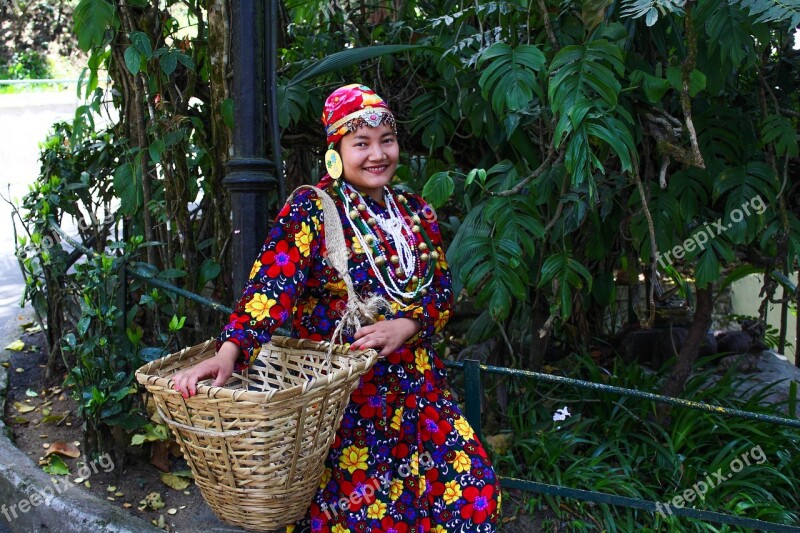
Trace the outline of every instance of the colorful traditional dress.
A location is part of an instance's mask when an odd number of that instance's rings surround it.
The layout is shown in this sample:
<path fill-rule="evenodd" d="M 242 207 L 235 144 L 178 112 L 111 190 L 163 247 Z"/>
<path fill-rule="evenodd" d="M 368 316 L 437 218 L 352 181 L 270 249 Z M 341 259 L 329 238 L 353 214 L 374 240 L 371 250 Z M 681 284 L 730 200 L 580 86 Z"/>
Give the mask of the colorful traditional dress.
<path fill-rule="evenodd" d="M 453 297 L 450 276 L 433 210 L 417 195 L 406 195 L 408 209 L 420 216 L 422 226 L 438 253 L 433 280 L 424 298 L 405 307 L 396 304 L 379 319 L 412 318 L 422 325 L 420 332 L 363 376 L 349 403 L 326 462 L 321 484 L 309 510 L 309 516 L 298 530 L 341 533 L 446 531 L 451 532 L 486 532 L 495 531 L 500 496 L 498 483 L 486 452 L 446 388 L 444 367 L 432 346 L 431 337 L 442 330 L 450 316 Z M 243 295 L 218 341 L 236 342 L 244 354 L 240 365 L 250 364 L 278 326 L 290 321 L 293 336 L 318 340 L 329 340 L 348 296 L 344 283 L 325 259 L 326 252 L 323 211 L 314 191 L 303 190 L 283 207 L 254 265 Z M 357 293 L 386 295 L 355 236 L 341 198 L 336 197 L 328 177 L 318 184 L 336 200 L 346 239 L 352 249 L 348 267 Z M 379 216 L 387 216 L 385 206 L 366 196 L 370 210 Z"/>

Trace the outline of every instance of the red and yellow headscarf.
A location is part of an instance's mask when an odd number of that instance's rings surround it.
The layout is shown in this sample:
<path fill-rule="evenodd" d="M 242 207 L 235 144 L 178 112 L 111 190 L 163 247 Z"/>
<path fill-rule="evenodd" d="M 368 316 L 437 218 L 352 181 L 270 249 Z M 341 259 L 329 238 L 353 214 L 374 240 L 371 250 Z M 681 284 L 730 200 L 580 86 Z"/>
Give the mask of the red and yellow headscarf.
<path fill-rule="evenodd" d="M 393 114 L 384 100 L 368 87 L 358 84 L 349 84 L 336 90 L 326 99 L 322 117 L 322 122 L 326 130 L 328 146 L 332 146 L 339 142 L 343 136 L 350 132 L 355 131 L 364 124 L 374 128 L 385 122 L 396 132 L 396 126 Z"/>

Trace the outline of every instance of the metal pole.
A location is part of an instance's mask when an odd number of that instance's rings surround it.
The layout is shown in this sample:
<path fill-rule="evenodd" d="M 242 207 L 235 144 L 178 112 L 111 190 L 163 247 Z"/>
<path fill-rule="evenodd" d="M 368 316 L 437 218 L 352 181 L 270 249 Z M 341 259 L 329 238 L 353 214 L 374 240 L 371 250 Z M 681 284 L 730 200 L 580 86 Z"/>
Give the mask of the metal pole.
<path fill-rule="evenodd" d="M 286 197 L 285 182 L 281 153 L 281 133 L 278 115 L 277 90 L 277 48 L 278 26 L 278 0 L 267 0 L 265 12 L 265 26 L 266 42 L 265 65 L 267 122 L 268 126 L 270 143 L 272 150 L 272 155 L 275 165 L 275 170 L 278 177 L 278 194 L 281 201 Z"/>
<path fill-rule="evenodd" d="M 266 158 L 265 133 L 265 78 L 263 57 L 265 49 L 265 38 L 263 22 L 264 3 L 250 0 L 232 0 L 231 49 L 233 72 L 234 125 L 233 138 L 233 155 L 227 165 L 227 175 L 223 182 L 231 194 L 233 236 L 232 240 L 233 290 L 236 298 L 242 291 L 257 253 L 266 237 L 268 222 L 268 193 L 277 187 L 274 162 Z"/>

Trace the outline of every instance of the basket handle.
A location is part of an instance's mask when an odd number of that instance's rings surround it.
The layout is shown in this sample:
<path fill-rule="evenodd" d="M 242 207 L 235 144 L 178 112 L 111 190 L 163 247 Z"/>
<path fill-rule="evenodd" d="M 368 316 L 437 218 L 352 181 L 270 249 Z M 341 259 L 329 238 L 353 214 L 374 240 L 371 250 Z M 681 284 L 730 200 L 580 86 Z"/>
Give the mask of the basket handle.
<path fill-rule="evenodd" d="M 241 435 L 252 432 L 255 428 L 241 430 L 221 431 L 199 428 L 180 423 L 168 417 L 162 410 L 159 405 L 155 405 L 159 414 L 166 423 L 196 434 L 214 437 L 232 437 Z"/>

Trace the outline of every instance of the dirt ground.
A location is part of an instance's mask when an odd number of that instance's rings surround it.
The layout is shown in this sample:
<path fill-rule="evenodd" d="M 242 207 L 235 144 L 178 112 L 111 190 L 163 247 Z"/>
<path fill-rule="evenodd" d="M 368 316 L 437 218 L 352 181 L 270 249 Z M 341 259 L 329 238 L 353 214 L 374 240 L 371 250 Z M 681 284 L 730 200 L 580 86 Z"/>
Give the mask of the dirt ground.
<path fill-rule="evenodd" d="M 52 476 L 74 482 L 77 490 L 85 490 L 169 532 L 190 532 L 199 531 L 230 532 L 245 531 L 219 521 L 204 501 L 198 489 L 191 480 L 185 489 L 177 490 L 168 486 L 161 480 L 160 471 L 150 464 L 149 446 L 130 446 L 123 466 L 119 469 L 110 459 L 87 464 L 83 456 L 74 458 L 62 457 L 70 472 L 65 476 Z M 47 359 L 43 349 L 44 338 L 41 333 L 21 335 L 26 348 L 13 354 L 9 368 L 9 388 L 4 419 L 12 431 L 16 446 L 44 467 L 47 463 L 44 457 L 48 447 L 56 441 L 70 444 L 79 450 L 82 435 L 81 420 L 77 413 L 77 405 L 62 385 L 64 376 L 60 375 L 46 383 L 44 376 L 44 365 Z M 517 491 L 503 491 L 503 522 L 502 531 L 510 533 L 525 533 L 541 531 L 540 522 L 522 511 L 526 495 Z M 188 467 L 179 453 L 169 454 L 169 468 L 171 473 L 188 471 Z M 156 511 L 140 503 L 151 493 L 157 493 L 165 505 Z"/>

